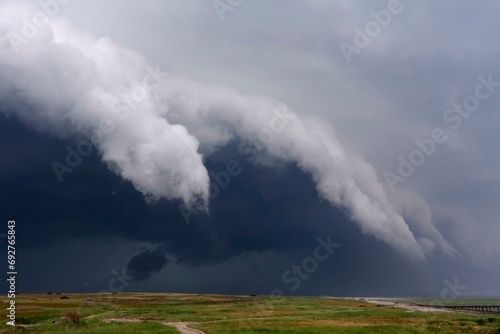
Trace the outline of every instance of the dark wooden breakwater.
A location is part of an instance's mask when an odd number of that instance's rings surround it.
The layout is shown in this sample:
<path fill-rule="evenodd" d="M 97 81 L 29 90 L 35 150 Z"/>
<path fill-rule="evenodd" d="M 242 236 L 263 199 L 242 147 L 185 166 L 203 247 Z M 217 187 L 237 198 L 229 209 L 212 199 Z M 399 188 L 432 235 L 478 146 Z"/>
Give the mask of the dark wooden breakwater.
<path fill-rule="evenodd" d="M 463 310 L 480 312 L 489 313 L 500 313 L 500 305 L 436 305 L 416 304 L 419 306 L 428 307 L 441 308 L 448 309 Z"/>
<path fill-rule="evenodd" d="M 455 305 L 451 306 L 445 306 L 446 308 L 464 310 L 474 311 L 490 313 L 500 313 L 500 305 Z"/>

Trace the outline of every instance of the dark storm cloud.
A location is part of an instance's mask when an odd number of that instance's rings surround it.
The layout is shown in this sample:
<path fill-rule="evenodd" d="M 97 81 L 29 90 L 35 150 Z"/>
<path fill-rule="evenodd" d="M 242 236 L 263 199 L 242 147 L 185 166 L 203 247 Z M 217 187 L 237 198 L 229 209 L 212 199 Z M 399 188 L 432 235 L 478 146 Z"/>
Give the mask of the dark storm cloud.
<path fill-rule="evenodd" d="M 97 156 L 90 156 L 60 185 L 50 165 L 51 160 L 65 154 L 65 143 L 31 132 L 15 121 L 3 119 L 0 125 L 4 139 L 10 141 L 9 153 L 12 157 L 3 166 L 16 165 L 16 169 L 10 168 L 8 174 L 3 173 L 1 180 L 1 199 L 12 212 L 16 212 L 16 219 L 22 223 L 19 228 L 20 244 L 25 250 L 56 244 L 71 238 L 96 239 L 104 237 L 112 237 L 151 242 L 162 246 L 162 251 L 146 252 L 134 257 L 129 263 L 129 269 L 135 270 L 138 278 L 146 278 L 148 268 L 152 271 L 161 269 L 161 255 L 165 252 L 179 264 L 197 266 L 222 263 L 245 254 L 273 250 L 280 252 L 307 248 L 315 244 L 316 237 L 332 234 L 336 240 L 346 245 L 359 243 L 351 239 L 361 238 L 358 229 L 338 210 L 319 200 L 310 178 L 294 166 L 284 166 L 279 169 L 255 168 L 231 146 L 207 161 L 210 170 L 215 173 L 225 168 L 227 158 L 237 159 L 242 168 L 242 173 L 231 179 L 229 186 L 225 188 L 212 200 L 209 215 L 202 213 L 191 217 L 192 222 L 187 226 L 176 204 L 165 202 L 148 205 L 130 185 L 122 182 L 101 165 Z M 44 149 L 38 153 L 25 149 L 35 142 Z M 14 157 L 13 152 L 18 152 L 19 157 Z M 144 260 L 144 268 L 140 264 Z"/>
<path fill-rule="evenodd" d="M 313 239 L 319 227 L 324 223 L 316 221 L 302 225 L 308 208 L 317 205 L 318 198 L 309 176 L 292 166 L 284 166 L 278 170 L 267 168 L 255 168 L 238 153 L 234 145 L 207 160 L 207 165 L 214 174 L 224 169 L 228 158 L 238 159 L 243 171 L 240 175 L 231 179 L 229 186 L 221 190 L 220 194 L 211 201 L 209 214 L 201 213 L 190 217 L 191 223 L 186 225 L 177 204 L 164 201 L 153 204 L 146 204 L 141 196 L 129 184 L 121 181 L 100 164 L 99 157 L 94 154 L 86 158 L 80 166 L 59 183 L 51 167 L 51 160 L 65 157 L 64 142 L 30 132 L 16 121 L 3 119 L 0 125 L 3 130 L 2 135 L 11 143 L 5 155 L 10 154 L 12 158 L 5 161 L 4 168 L 16 164 L 16 168 L 9 168 L 9 172 L 2 174 L 2 201 L 15 212 L 17 219 L 25 222 L 22 232 L 26 234 L 26 242 L 32 247 L 46 245 L 64 237 L 87 237 L 92 238 L 109 236 L 161 243 L 182 262 L 200 264 L 222 261 L 245 252 L 265 250 L 275 248 L 282 250 L 303 246 L 307 236 Z M 28 150 L 32 141 L 44 149 L 36 152 Z M 343 215 L 338 212 L 328 219 L 332 220 L 344 220 Z M 11 152 L 17 152 L 18 158 Z"/>
<path fill-rule="evenodd" d="M 20 254 L 38 254 L 43 248 L 44 257 L 59 265 L 46 265 L 37 257 L 24 257 L 20 265 L 22 270 L 38 280 L 21 279 L 23 289 L 28 291 L 71 290 L 88 291 L 78 277 L 86 277 L 95 272 L 93 262 L 83 265 L 92 252 L 88 248 L 106 238 L 106 251 L 123 252 L 127 246 L 113 247 L 110 238 L 118 238 L 130 242 L 148 242 L 157 247 L 155 251 L 141 249 L 131 250 L 118 256 L 124 259 L 123 265 L 135 271 L 136 280 L 127 286 L 127 290 L 156 291 L 183 291 L 268 294 L 275 289 L 280 289 L 286 294 L 333 294 L 337 295 L 437 293 L 443 288 L 443 280 L 457 278 L 471 290 L 478 287 L 468 273 L 471 269 L 457 260 L 455 266 L 436 257 L 426 265 L 417 265 L 397 255 L 386 245 L 372 238 L 366 238 L 342 211 L 319 199 L 311 178 L 295 167 L 284 165 L 277 169 L 254 167 L 232 145 L 205 161 L 211 172 L 216 173 L 224 169 L 228 160 L 237 160 L 243 170 L 211 201 L 210 214 L 192 215 L 190 225 L 185 223 L 176 203 L 162 202 L 148 205 L 134 188 L 109 172 L 94 154 L 90 156 L 60 185 L 49 163 L 65 154 L 65 142 L 34 133 L 13 120 L 2 119 L 0 124 L 2 142 L 10 142 L 9 149 L 3 146 L 2 155 L 11 157 L 1 165 L 10 171 L 0 174 L 0 199 L 4 205 L 4 218 L 13 211 L 18 222 Z M 317 245 L 316 239 L 329 236 L 342 246 L 293 292 L 282 280 L 283 273 L 309 256 Z M 92 292 L 106 289 L 113 268 L 120 273 L 121 261 L 108 262 L 101 270 L 101 278 L 90 275 L 86 280 L 94 280 Z M 68 253 L 67 240 L 88 240 L 91 244 L 79 243 Z M 181 268 L 190 268 L 190 273 L 175 274 Z M 202 283 L 194 280 L 199 274 L 207 278 Z M 80 274 L 69 280 L 73 271 Z M 30 150 L 36 144 L 41 150 Z"/>
<path fill-rule="evenodd" d="M 145 280 L 151 277 L 152 274 L 159 271 L 167 265 L 168 261 L 164 252 L 158 249 L 153 251 L 149 250 L 144 250 L 139 254 L 135 255 L 129 262 L 126 268 L 129 274 L 129 275 L 133 276 L 135 281 Z"/>

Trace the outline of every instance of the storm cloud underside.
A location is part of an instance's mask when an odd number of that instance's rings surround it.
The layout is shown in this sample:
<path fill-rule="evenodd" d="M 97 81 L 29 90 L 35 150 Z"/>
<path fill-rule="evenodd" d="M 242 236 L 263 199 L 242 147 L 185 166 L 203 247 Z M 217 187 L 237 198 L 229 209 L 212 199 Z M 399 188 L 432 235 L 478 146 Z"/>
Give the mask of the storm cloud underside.
<path fill-rule="evenodd" d="M 372 166 L 359 154 L 346 148 L 337 137 L 334 127 L 321 119 L 292 111 L 285 103 L 265 97 L 245 95 L 231 88 L 203 83 L 189 78 L 163 73 L 154 89 L 141 91 L 140 102 L 124 116 L 117 112 L 123 104 L 123 96 L 134 96 L 134 89 L 144 84 L 148 69 L 154 68 L 140 53 L 114 43 L 109 37 L 97 38 L 88 33 L 80 32 L 63 20 L 55 20 L 35 38 L 15 52 L 10 46 L 8 38 L 2 38 L 0 92 L 1 110 L 8 117 L 15 117 L 35 130 L 65 139 L 86 133 L 91 134 L 100 127 L 103 120 L 110 120 L 113 124 L 113 130 L 93 142 L 103 161 L 111 171 L 128 181 L 149 200 L 154 201 L 163 198 L 170 200 L 181 199 L 188 207 L 207 208 L 209 203 L 210 179 L 203 160 L 221 148 L 233 142 L 261 138 L 264 130 L 283 125 L 284 129 L 274 132 L 254 161 L 255 165 L 273 166 L 283 163 L 296 165 L 311 176 L 321 197 L 334 206 L 346 209 L 350 218 L 359 225 L 363 233 L 376 237 L 411 258 L 421 260 L 436 247 L 449 256 L 455 252 L 434 226 L 426 202 L 415 194 L 406 195 L 419 201 L 404 201 L 404 207 L 398 207 L 389 199 Z M 16 28 L 12 23 L 19 10 L 15 5 L 3 7 L 0 25 L 3 36 Z M 412 212 L 413 229 L 409 227 L 402 215 L 403 211 Z"/>

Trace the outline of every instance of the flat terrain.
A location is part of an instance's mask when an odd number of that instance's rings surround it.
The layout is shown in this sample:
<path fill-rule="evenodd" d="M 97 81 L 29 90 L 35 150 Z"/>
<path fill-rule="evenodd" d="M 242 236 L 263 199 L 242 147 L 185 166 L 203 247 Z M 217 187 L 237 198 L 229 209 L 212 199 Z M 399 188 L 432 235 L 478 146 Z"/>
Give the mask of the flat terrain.
<path fill-rule="evenodd" d="M 4 311 L 4 320 L 0 325 L 0 333 L 93 333 L 97 334 L 120 333 L 198 333 L 215 334 L 238 333 L 305 333 L 312 334 L 335 333 L 347 334 L 356 333 L 392 333 L 396 334 L 415 333 L 500 333 L 500 315 L 436 310 L 431 307 L 423 309 L 413 308 L 400 299 L 396 304 L 385 299 L 379 303 L 379 299 L 348 299 L 321 297 L 287 297 L 172 294 L 120 293 L 116 294 L 55 294 L 17 295 L 17 326 L 14 328 L 5 324 L 7 311 Z M 418 303 L 426 303 L 426 299 L 419 299 Z M 466 304 L 473 304 L 474 300 L 469 299 Z M 4 307 L 8 305 L 3 297 Z"/>

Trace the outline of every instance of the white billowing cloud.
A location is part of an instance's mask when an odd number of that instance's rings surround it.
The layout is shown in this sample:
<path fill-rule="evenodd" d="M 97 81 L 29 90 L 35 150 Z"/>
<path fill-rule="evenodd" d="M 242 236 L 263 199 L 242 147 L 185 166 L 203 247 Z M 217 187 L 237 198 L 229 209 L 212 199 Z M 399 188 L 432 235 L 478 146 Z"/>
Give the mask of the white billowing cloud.
<path fill-rule="evenodd" d="M 363 232 L 379 239 L 415 258 L 424 258 L 423 251 L 401 215 L 397 213 L 389 201 L 382 185 L 378 182 L 375 170 L 360 156 L 352 152 L 348 152 L 337 139 L 333 128 L 320 119 L 304 116 L 298 117 L 283 103 L 261 97 L 243 95 L 232 89 L 216 86 L 211 86 L 186 78 L 171 76 L 163 81 L 158 91 L 166 106 L 159 112 L 172 122 L 178 122 L 184 125 L 203 143 L 208 143 L 208 152 L 219 145 L 224 145 L 234 136 L 243 141 L 238 150 L 246 158 L 253 155 L 255 148 L 265 144 L 265 148 L 262 153 L 283 161 L 295 163 L 306 172 L 311 173 L 317 185 L 318 193 L 333 205 L 342 206 L 348 210 L 353 220 L 358 222 Z M 439 242 L 443 237 L 431 233 L 428 237 Z M 258 144 L 249 145 L 250 141 Z"/>
<path fill-rule="evenodd" d="M 401 187 L 397 189 L 390 197 L 392 202 L 397 209 L 404 217 L 408 217 L 408 222 L 415 232 L 426 237 L 419 238 L 418 241 L 425 253 L 430 253 L 438 246 L 441 251 L 446 255 L 451 256 L 456 255 L 460 255 L 442 236 L 434 224 L 431 209 L 422 197 Z"/>
<path fill-rule="evenodd" d="M 263 156 L 289 163 L 294 163 L 313 176 L 319 194 L 333 205 L 344 207 L 364 233 L 374 236 L 414 259 L 423 259 L 436 245 L 451 253 L 449 247 L 426 215 L 416 217 L 420 228 L 412 232 L 400 213 L 388 198 L 372 166 L 360 156 L 348 149 L 337 139 L 334 129 L 323 120 L 307 116 L 299 117 L 283 103 L 268 98 L 243 95 L 230 88 L 204 84 L 187 78 L 154 74 L 143 57 L 139 53 L 115 44 L 108 38 L 96 38 L 89 34 L 78 31 L 65 22 L 55 20 L 35 38 L 20 46 L 17 53 L 10 47 L 9 39 L 0 38 L 0 106 L 3 113 L 15 116 L 33 128 L 65 138 L 72 136 L 77 130 L 86 133 L 94 133 L 96 129 L 106 130 L 104 135 L 93 137 L 102 159 L 112 171 L 129 181 L 145 195 L 152 198 L 181 199 L 188 204 L 207 203 L 210 181 L 202 160 L 202 154 L 207 155 L 234 139 L 242 141 L 239 150 L 243 158 L 256 155 L 255 163 L 264 163 Z M 10 9 L 4 6 L 1 10 L 0 29 L 2 36 L 16 29 Z M 251 141 L 263 146 L 262 150 L 257 149 Z M 159 85 L 152 88 L 155 79 Z"/>
<path fill-rule="evenodd" d="M 104 161 L 114 172 L 133 183 L 136 188 L 149 198 L 181 199 L 190 204 L 196 199 L 207 202 L 209 178 L 198 149 L 198 140 L 188 133 L 184 127 L 170 124 L 155 113 L 157 105 L 153 98 L 151 87 L 155 80 L 147 71 L 147 64 L 139 54 L 116 45 L 108 38 L 97 39 L 90 35 L 76 31 L 64 22 L 54 21 L 33 38 L 21 43 L 17 53 L 11 46 L 12 35 L 8 37 L 9 31 L 22 35 L 10 22 L 16 22 L 16 7 L 3 7 L 0 21 L 1 39 L 0 64 L 3 73 L 0 79 L 0 98 L 2 112 L 14 115 L 24 122 L 40 131 L 45 131 L 63 138 L 71 136 L 78 130 L 92 135 L 97 131 L 106 132 L 104 136 L 94 136 L 95 143 Z"/>

